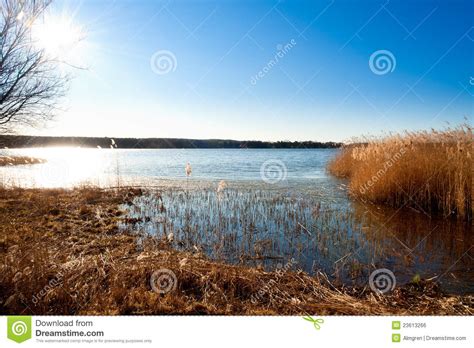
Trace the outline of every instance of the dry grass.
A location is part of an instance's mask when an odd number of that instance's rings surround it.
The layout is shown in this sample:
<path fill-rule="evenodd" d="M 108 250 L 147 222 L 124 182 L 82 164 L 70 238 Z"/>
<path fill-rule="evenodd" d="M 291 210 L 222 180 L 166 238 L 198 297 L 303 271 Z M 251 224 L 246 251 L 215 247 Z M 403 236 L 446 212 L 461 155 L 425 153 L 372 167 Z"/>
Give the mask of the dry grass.
<path fill-rule="evenodd" d="M 9 166 L 22 165 L 33 164 L 44 163 L 44 160 L 27 156 L 1 156 L 0 159 L 0 166 Z"/>
<path fill-rule="evenodd" d="M 445 314 L 474 315 L 474 296 L 451 296 L 441 293 L 435 284 L 422 282 L 398 288 L 388 296 L 377 296 L 367 288 L 337 288 L 330 284 L 324 275 L 313 277 L 303 272 L 288 272 L 281 274 L 248 267 L 230 265 L 209 261 L 199 252 L 180 252 L 173 250 L 166 241 L 143 237 L 131 232 L 119 232 L 118 225 L 123 219 L 119 204 L 132 204 L 132 197 L 142 194 L 140 190 L 123 189 L 116 191 L 83 188 L 74 190 L 0 190 L 0 311 L 5 314 L 208 314 L 378 314 L 417 314 Z M 166 294 L 159 294 L 151 290 L 150 275 L 161 267 L 173 271 L 177 277 L 177 289 Z"/>
<path fill-rule="evenodd" d="M 328 166 L 329 172 L 339 177 L 349 178 L 349 190 L 351 195 L 364 201 L 389 205 L 395 207 L 406 206 L 429 214 L 440 213 L 447 217 L 453 215 L 463 219 L 472 219 L 474 207 L 472 203 L 474 192 L 472 183 L 473 175 L 473 137 L 472 128 L 467 124 L 454 128 L 450 128 L 440 131 L 408 132 L 379 139 L 362 142 L 345 147 Z"/>

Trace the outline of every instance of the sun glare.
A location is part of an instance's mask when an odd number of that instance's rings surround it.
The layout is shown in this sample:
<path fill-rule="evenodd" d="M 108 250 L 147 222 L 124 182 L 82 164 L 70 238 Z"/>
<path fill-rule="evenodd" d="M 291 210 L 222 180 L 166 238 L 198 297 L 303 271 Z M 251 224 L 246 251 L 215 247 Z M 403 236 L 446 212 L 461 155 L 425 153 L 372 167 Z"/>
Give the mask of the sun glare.
<path fill-rule="evenodd" d="M 84 39 L 84 34 L 81 27 L 75 23 L 72 16 L 64 15 L 58 16 L 48 15 L 36 23 L 33 28 L 33 37 L 37 45 L 49 55 L 56 59 L 65 60 L 76 50 L 78 45 Z"/>

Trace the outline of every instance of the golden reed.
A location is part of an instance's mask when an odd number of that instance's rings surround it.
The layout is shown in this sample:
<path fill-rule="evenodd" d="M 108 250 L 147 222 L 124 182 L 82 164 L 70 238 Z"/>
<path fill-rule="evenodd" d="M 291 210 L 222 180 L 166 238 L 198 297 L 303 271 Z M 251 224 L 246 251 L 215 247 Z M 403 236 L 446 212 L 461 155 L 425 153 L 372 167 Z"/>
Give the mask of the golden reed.
<path fill-rule="evenodd" d="M 405 132 L 378 139 L 367 139 L 345 146 L 337 156 L 328 165 L 329 172 L 336 176 L 349 179 L 349 194 L 357 199 L 378 204 L 385 204 L 395 207 L 407 206 L 429 214 L 440 213 L 446 217 L 453 216 L 472 221 L 474 207 L 472 201 L 474 196 L 473 183 L 473 134 L 471 125 L 465 124 L 457 127 L 436 131 Z"/>

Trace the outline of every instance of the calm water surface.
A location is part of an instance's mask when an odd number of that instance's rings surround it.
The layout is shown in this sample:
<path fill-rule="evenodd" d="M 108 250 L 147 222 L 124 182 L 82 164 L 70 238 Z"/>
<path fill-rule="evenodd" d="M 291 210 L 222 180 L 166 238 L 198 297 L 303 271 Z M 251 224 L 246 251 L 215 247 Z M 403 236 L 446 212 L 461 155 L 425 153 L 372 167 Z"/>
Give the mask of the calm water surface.
<path fill-rule="evenodd" d="M 90 183 L 103 186 L 114 185 L 119 177 L 123 182 L 156 184 L 161 180 L 178 180 L 186 178 L 184 167 L 189 162 L 192 166 L 192 174 L 189 180 L 204 180 L 261 181 L 262 165 L 264 174 L 271 181 L 277 181 L 284 184 L 316 180 L 328 182 L 333 180 L 326 175 L 325 165 L 337 150 L 331 149 L 314 150 L 310 149 L 298 150 L 226 149 L 108 149 L 50 148 L 44 149 L 32 149 L 0 150 L 0 155 L 26 155 L 45 159 L 47 163 L 31 166 L 21 166 L 9 168 L 0 168 L 0 177 L 4 183 L 13 183 L 20 186 L 53 187 L 64 187 Z"/>
<path fill-rule="evenodd" d="M 111 186 L 128 184 L 149 186 L 150 190 L 145 196 L 137 198 L 133 206 L 123 208 L 140 221 L 132 226 L 136 231 L 163 238 L 171 232 L 175 235 L 175 247 L 193 251 L 197 246 L 211 258 L 229 262 L 264 267 L 269 270 L 284 265 L 292 258 L 296 259 L 295 269 L 302 269 L 310 273 L 322 270 L 335 280 L 348 284 L 366 284 L 371 271 L 377 268 L 392 269 L 398 284 L 406 283 L 416 275 L 426 279 L 435 278 L 445 291 L 460 293 L 474 293 L 474 242 L 472 225 L 432 218 L 413 211 L 384 209 L 355 203 L 347 197 L 345 182 L 329 176 L 325 169 L 327 163 L 338 151 L 333 149 L 267 149 L 168 149 L 146 150 L 49 148 L 43 149 L 0 150 L 0 155 L 25 155 L 46 159 L 46 163 L 40 164 L 0 168 L 0 181 L 5 185 L 28 187 L 71 187 L 84 184 Z M 184 168 L 188 161 L 192 167 L 192 174 L 187 179 Z M 225 187 L 217 192 L 220 180 L 225 180 Z"/>

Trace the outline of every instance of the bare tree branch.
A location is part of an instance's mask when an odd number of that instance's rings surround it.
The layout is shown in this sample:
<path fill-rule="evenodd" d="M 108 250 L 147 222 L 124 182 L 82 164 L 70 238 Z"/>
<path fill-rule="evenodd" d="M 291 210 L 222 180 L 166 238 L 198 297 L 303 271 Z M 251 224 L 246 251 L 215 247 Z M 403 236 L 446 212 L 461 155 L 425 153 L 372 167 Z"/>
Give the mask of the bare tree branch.
<path fill-rule="evenodd" d="M 18 125 L 40 126 L 53 117 L 56 110 L 57 102 L 66 92 L 69 79 L 67 75 L 61 74 L 57 60 L 48 57 L 42 49 L 36 46 L 32 37 L 31 29 L 35 21 L 42 16 L 52 0 L 0 0 L 0 133 L 12 132 Z"/>

